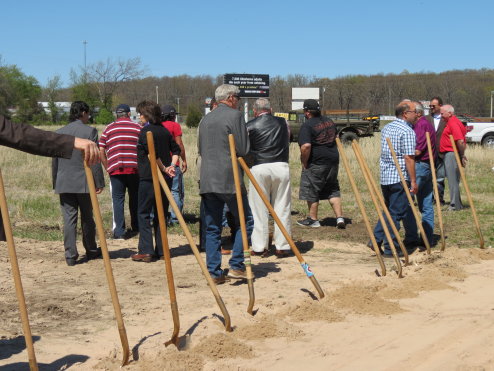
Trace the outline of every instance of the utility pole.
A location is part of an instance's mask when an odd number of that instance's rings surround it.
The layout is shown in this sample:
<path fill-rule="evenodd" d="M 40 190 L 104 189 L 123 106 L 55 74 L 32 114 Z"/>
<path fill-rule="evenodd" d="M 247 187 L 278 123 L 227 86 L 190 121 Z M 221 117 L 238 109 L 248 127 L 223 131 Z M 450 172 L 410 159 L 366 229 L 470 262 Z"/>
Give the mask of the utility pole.
<path fill-rule="evenodd" d="M 83 40 L 84 50 L 84 80 L 86 80 L 87 74 L 87 64 L 86 53 L 86 49 L 87 41 L 85 40 Z"/>
<path fill-rule="evenodd" d="M 156 86 L 156 103 L 159 104 L 158 91 L 158 86 Z"/>
<path fill-rule="evenodd" d="M 180 99 L 182 98 L 178 97 L 176 98 L 177 102 L 177 112 L 180 113 Z"/>
<path fill-rule="evenodd" d="M 492 120 L 493 116 L 493 98 L 494 90 L 492 91 L 491 92 L 491 97 L 490 97 L 491 99 L 490 104 L 491 102 L 490 107 L 490 117 Z"/>

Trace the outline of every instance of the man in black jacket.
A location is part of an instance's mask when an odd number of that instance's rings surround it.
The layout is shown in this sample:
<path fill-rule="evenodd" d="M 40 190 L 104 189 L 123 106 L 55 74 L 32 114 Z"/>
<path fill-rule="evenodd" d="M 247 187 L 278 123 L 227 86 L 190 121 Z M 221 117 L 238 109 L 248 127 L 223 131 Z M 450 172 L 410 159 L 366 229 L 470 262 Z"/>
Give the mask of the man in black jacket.
<path fill-rule="evenodd" d="M 254 104 L 254 110 L 255 118 L 247 123 L 251 150 L 249 156 L 253 166 L 251 171 L 263 191 L 266 195 L 289 234 L 291 233 L 291 192 L 288 159 L 289 161 L 289 135 L 287 123 L 283 118 L 272 116 L 270 101 L 265 98 L 258 98 Z M 269 235 L 269 228 L 268 211 L 253 185 L 249 182 L 249 202 L 254 218 L 254 229 L 251 236 L 253 255 L 267 255 Z M 274 237 L 274 243 L 276 247 L 276 255 L 281 258 L 289 254 L 290 246 L 279 229 L 275 224 Z"/>

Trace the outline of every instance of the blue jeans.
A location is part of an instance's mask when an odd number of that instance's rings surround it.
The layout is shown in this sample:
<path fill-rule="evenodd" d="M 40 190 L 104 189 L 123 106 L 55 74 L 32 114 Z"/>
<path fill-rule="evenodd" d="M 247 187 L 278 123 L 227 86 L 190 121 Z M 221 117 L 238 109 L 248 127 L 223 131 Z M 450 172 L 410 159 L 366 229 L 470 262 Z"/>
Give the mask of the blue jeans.
<path fill-rule="evenodd" d="M 237 203 L 235 194 L 206 193 L 202 195 L 202 207 L 203 205 L 202 221 L 207 267 L 210 274 L 213 278 L 220 277 L 223 273 L 221 266 L 221 262 L 222 256 L 220 251 L 221 243 L 222 221 L 224 204 L 226 203 L 235 220 L 236 230 L 231 257 L 229 261 L 230 268 L 236 270 L 245 270 L 241 232 L 239 227 L 240 223 L 239 220 Z M 247 209 L 248 201 L 246 195 L 243 195 L 244 211 L 244 216 L 247 221 Z"/>
<path fill-rule="evenodd" d="M 183 174 L 179 166 L 175 165 L 175 175 L 172 181 L 171 192 L 176 203 L 181 213 L 183 209 L 184 199 L 184 189 Z M 170 224 L 177 224 L 178 220 L 172 208 L 170 214 Z"/>
<path fill-rule="evenodd" d="M 250 205 L 246 203 L 246 199 L 243 198 L 243 202 L 244 210 L 246 217 L 245 221 L 246 223 L 246 229 L 249 246 L 251 245 L 251 237 L 254 227 L 254 220 Z M 229 212 L 231 214 L 226 203 L 225 202 L 222 214 L 222 228 L 229 227 L 231 231 L 231 235 L 234 236 L 239 226 L 235 225 L 235 220 L 231 220 L 228 216 Z M 200 245 L 205 247 L 205 243 L 204 239 L 205 237 L 204 226 L 203 222 L 204 220 L 204 207 L 203 202 L 201 197 L 200 210 Z"/>
<path fill-rule="evenodd" d="M 433 196 L 433 189 L 431 167 L 429 162 L 422 162 L 418 161 L 415 167 L 418 187 L 417 200 L 418 207 L 422 215 L 422 225 L 429 243 L 431 246 L 433 241 L 434 219 Z"/>
<path fill-rule="evenodd" d="M 418 241 L 417 227 L 416 222 L 407 198 L 405 191 L 400 183 L 394 183 L 396 184 L 385 185 L 381 185 L 381 187 L 384 199 L 392 219 L 398 231 L 400 230 L 400 223 L 402 220 L 405 231 L 405 238 L 404 243 L 410 243 Z M 380 244 L 385 240 L 385 236 L 383 228 L 379 220 L 374 230 L 375 239 L 377 243 Z M 399 250 L 399 245 L 395 236 L 391 228 L 389 220 L 386 220 L 386 216 L 383 214 L 384 219 L 386 222 L 395 247 Z M 384 241 L 384 254 L 392 254 L 389 245 L 389 241 Z"/>
<path fill-rule="evenodd" d="M 137 215 L 138 203 L 138 198 L 139 174 L 121 174 L 119 175 L 110 175 L 110 181 L 112 201 L 113 211 L 113 233 L 114 237 L 121 237 L 125 235 L 126 230 L 124 212 L 125 194 L 127 189 L 129 196 L 129 209 L 131 220 L 131 229 L 134 231 L 138 231 L 138 219 Z"/>

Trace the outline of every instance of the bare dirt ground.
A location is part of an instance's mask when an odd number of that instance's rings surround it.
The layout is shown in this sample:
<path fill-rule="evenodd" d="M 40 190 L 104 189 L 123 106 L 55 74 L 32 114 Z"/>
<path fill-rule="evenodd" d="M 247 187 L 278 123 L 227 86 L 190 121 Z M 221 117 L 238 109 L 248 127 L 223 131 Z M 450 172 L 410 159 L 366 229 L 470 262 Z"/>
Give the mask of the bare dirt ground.
<path fill-rule="evenodd" d="M 494 370 L 494 251 L 448 246 L 444 254 L 434 251 L 431 256 L 418 252 L 411 255 L 411 265 L 404 267 L 404 278 L 399 280 L 393 270 L 394 261 L 386 259 L 388 274 L 384 277 L 376 276 L 377 260 L 363 244 L 315 240 L 298 244 L 327 295 L 321 300 L 294 257 L 279 259 L 273 256 L 267 258 L 253 257 L 257 314 L 251 317 L 246 311 L 248 300 L 247 284 L 237 282 L 224 284 L 218 287 L 231 316 L 234 332 L 224 332 L 221 313 L 183 236 L 169 235 L 181 326 L 179 347 L 164 345 L 173 331 L 163 260 L 148 264 L 131 262 L 128 256 L 135 251 L 137 239 L 109 242 L 114 273 L 132 353 L 127 370 L 356 370 Z M 64 263 L 62 242 L 43 242 L 17 239 L 16 245 L 28 307 L 37 358 L 41 370 L 118 370 L 122 353 L 102 261 L 96 260 L 70 267 Z M 22 370 L 28 368 L 14 288 L 5 243 L 0 243 L 0 370 Z"/>

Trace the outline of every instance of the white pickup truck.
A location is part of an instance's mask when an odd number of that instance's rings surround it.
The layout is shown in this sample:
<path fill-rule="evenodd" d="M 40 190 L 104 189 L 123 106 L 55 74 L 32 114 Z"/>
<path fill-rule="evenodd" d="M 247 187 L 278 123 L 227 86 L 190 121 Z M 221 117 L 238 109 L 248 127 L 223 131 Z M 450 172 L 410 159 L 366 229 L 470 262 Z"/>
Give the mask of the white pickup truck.
<path fill-rule="evenodd" d="M 494 122 L 477 122 L 468 122 L 466 127 L 467 131 L 466 138 L 467 143 L 474 143 L 481 144 L 486 147 L 494 148 Z"/>

